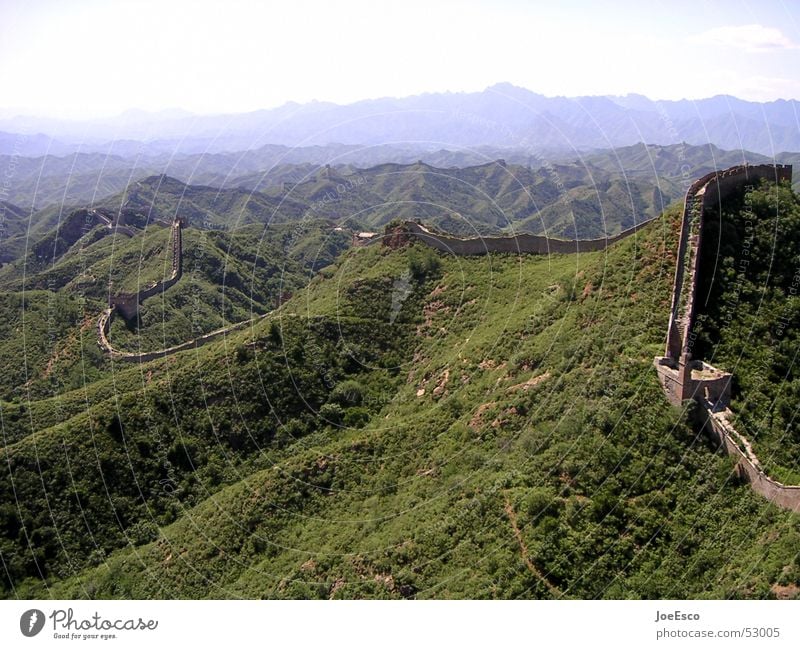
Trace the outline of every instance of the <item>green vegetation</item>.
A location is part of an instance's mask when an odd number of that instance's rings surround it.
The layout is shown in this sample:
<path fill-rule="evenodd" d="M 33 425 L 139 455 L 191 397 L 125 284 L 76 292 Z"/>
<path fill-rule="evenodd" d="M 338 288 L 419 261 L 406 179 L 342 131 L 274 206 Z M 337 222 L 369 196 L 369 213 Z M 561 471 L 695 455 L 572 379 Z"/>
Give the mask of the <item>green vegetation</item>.
<path fill-rule="evenodd" d="M 24 402 L 47 397 L 64 390 L 75 389 L 100 377 L 97 367 L 102 367 L 104 361 L 95 341 L 93 314 L 97 313 L 99 305 L 89 305 L 74 296 L 50 291 L 29 291 L 25 293 L 0 293 L 0 309 L 4 315 L 0 322 L 0 357 L 2 370 L 0 374 L 0 400 Z"/>
<path fill-rule="evenodd" d="M 0 269 L 0 304 L 7 315 L 0 327 L 0 400 L 13 401 L 46 398 L 90 384 L 112 367 L 97 345 L 96 322 L 111 293 L 133 292 L 171 275 L 170 228 L 155 222 L 131 237 L 111 234 L 104 225 L 91 229 L 56 257 L 38 261 L 30 254 Z M 307 283 L 319 269 L 330 264 L 349 243 L 348 233 L 334 231 L 327 222 L 309 221 L 298 224 L 276 225 L 266 229 L 259 225 L 246 226 L 231 232 L 187 228 L 184 232 L 183 278 L 167 291 L 144 302 L 136 323 L 114 318 L 109 338 L 118 350 L 149 351 L 184 342 L 225 325 L 268 312 L 282 299 Z M 84 222 L 84 216 L 78 210 L 76 224 Z M 42 240 L 52 243 L 52 236 Z"/>
<path fill-rule="evenodd" d="M 5 569 L 0 584 L 6 597 L 572 597 L 591 598 L 767 597 L 800 581 L 799 518 L 773 506 L 732 478 L 732 462 L 713 451 L 663 396 L 650 363 L 662 349 L 674 264 L 678 211 L 674 211 L 603 253 L 556 256 L 454 258 L 417 246 L 395 251 L 376 245 L 344 252 L 325 246 L 331 266 L 315 262 L 311 244 L 294 268 L 320 271 L 276 312 L 217 343 L 140 366 L 118 367 L 74 389 L 51 392 L 40 402 L 0 404 L 8 432 L 0 457 L 0 554 Z M 194 281 L 218 288 L 227 285 L 228 269 L 242 280 L 233 287 L 248 299 L 276 276 L 249 258 L 258 230 L 192 233 L 189 247 L 207 246 Z M 225 288 L 225 299 L 209 310 L 241 307 Z M 182 313 L 168 290 L 162 302 Z"/>
<path fill-rule="evenodd" d="M 327 223 L 317 221 L 295 226 L 275 226 L 266 231 L 259 225 L 246 226 L 233 232 L 207 231 L 188 228 L 183 233 L 184 262 L 182 279 L 161 295 L 145 301 L 140 310 L 138 322 L 131 323 L 117 317 L 112 323 L 110 338 L 117 349 L 135 351 L 148 351 L 174 345 L 235 322 L 239 322 L 267 312 L 276 307 L 281 296 L 290 295 L 308 282 L 319 268 L 329 265 L 350 242 L 347 233 L 333 232 Z"/>
<path fill-rule="evenodd" d="M 310 206 L 307 213 L 319 217 L 337 219 L 348 216 L 348 224 L 376 231 L 395 219 L 420 219 L 445 231 L 465 236 L 523 231 L 555 237 L 588 239 L 612 235 L 659 214 L 666 204 L 680 193 L 676 182 L 665 180 L 657 190 L 650 180 L 632 179 L 596 168 L 589 169 L 578 163 L 536 168 L 492 162 L 474 167 L 442 169 L 419 163 L 410 165 L 386 164 L 359 170 L 329 170 L 286 191 L 279 188 L 267 189 L 267 194 Z"/>
<path fill-rule="evenodd" d="M 714 215 L 707 219 L 703 235 L 706 246 L 719 247 L 719 255 L 704 256 L 702 272 L 706 280 L 699 288 L 698 295 L 701 311 L 697 318 L 699 331 L 696 355 L 733 374 L 733 409 L 737 417 L 737 426 L 751 441 L 759 459 L 769 474 L 790 484 L 800 484 L 800 422 L 797 417 L 800 400 L 800 375 L 797 371 L 797 351 L 800 346 L 800 200 L 788 186 L 763 185 L 727 203 L 721 219 Z"/>

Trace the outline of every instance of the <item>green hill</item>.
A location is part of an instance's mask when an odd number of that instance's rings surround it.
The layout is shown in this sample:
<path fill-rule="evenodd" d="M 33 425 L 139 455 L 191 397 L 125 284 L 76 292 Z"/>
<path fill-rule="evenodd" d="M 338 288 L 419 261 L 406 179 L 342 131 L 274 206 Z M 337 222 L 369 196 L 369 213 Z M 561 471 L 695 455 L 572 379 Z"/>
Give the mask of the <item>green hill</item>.
<path fill-rule="evenodd" d="M 104 199 L 101 205 L 112 210 L 125 209 L 137 214 L 146 215 L 147 221 L 160 220 L 169 222 L 182 217 L 190 226 L 206 229 L 231 229 L 252 223 L 271 224 L 297 219 L 303 214 L 305 207 L 291 200 L 285 200 L 240 188 L 226 189 L 200 185 L 188 185 L 167 176 L 153 176 L 129 185 L 121 195 Z"/>
<path fill-rule="evenodd" d="M 799 518 L 771 505 L 732 477 L 732 462 L 712 450 L 662 394 L 651 363 L 663 346 L 675 260 L 678 214 L 673 209 L 638 233 L 599 254 L 454 258 L 417 246 L 394 250 L 379 246 L 348 250 L 270 316 L 207 346 L 140 366 L 127 364 L 80 387 L 26 405 L 37 424 L 28 426 L 21 404 L 6 406 L 14 418 L 0 458 L 6 476 L 0 483 L 0 549 L 5 597 L 176 597 L 597 598 L 769 597 L 800 582 Z M 427 174 L 387 171 L 374 177 L 394 186 L 431 191 Z M 435 182 L 444 195 L 464 183 L 450 175 Z M 485 171 L 481 183 L 501 183 L 504 173 Z M 203 233 L 209 244 L 230 233 Z"/>
<path fill-rule="evenodd" d="M 109 295 L 136 291 L 171 274 L 170 229 L 155 221 L 144 230 L 133 229 L 134 237 L 115 234 L 102 224 L 67 240 L 68 228 L 47 236 L 33 247 L 50 250 L 55 242 L 62 242 L 59 256 L 38 258 L 34 252 L 0 269 L 0 298 L 4 301 L 6 317 L 0 336 L 0 399 L 42 398 L 67 389 L 78 388 L 111 368 L 108 360 L 97 347 L 96 319 L 107 304 Z M 305 285 L 319 269 L 330 264 L 350 243 L 350 235 L 323 221 L 308 221 L 298 224 L 244 226 L 232 232 L 187 228 L 183 234 L 184 274 L 179 283 L 161 294 L 145 301 L 135 322 L 114 318 L 109 336 L 119 350 L 150 351 L 184 342 L 228 324 L 271 311 L 281 299 Z M 77 224 L 84 222 L 86 210 L 78 210 L 69 218 Z"/>
<path fill-rule="evenodd" d="M 666 180 L 658 192 L 649 180 L 627 181 L 619 175 L 577 164 L 532 168 L 500 161 L 473 167 L 441 169 L 422 163 L 409 165 L 385 164 L 344 174 L 334 169 L 325 170 L 314 178 L 281 190 L 276 188 L 267 191 L 310 206 L 309 213 L 331 219 L 343 219 L 355 227 L 376 230 L 395 219 L 419 219 L 450 232 L 467 236 L 520 230 L 561 238 L 590 239 L 614 234 L 655 216 L 680 195 L 675 183 Z"/>
<path fill-rule="evenodd" d="M 456 234 L 493 233 L 519 230 L 556 237 L 590 239 L 614 234 L 656 216 L 681 193 L 676 182 L 662 179 L 658 184 L 647 178 L 629 179 L 618 173 L 577 163 L 534 168 L 497 162 L 471 167 L 443 169 L 420 163 L 404 165 L 389 163 L 363 169 L 340 166 L 313 170 L 304 167 L 299 182 L 286 181 L 255 191 L 241 187 L 225 188 L 186 184 L 166 176 L 153 176 L 131 184 L 122 194 L 104 199 L 99 206 L 108 214 L 125 212 L 127 224 L 141 228 L 154 221 L 168 222 L 181 217 L 194 229 L 234 230 L 251 224 L 272 225 L 308 220 L 329 219 L 353 230 L 378 230 L 394 219 L 420 219 Z M 49 228 L 37 226 L 36 232 L 52 237 L 52 215 L 47 211 L 32 216 L 32 224 L 44 218 Z M 59 254 L 64 251 L 47 240 L 44 247 Z M 287 170 L 287 178 L 298 177 Z"/>

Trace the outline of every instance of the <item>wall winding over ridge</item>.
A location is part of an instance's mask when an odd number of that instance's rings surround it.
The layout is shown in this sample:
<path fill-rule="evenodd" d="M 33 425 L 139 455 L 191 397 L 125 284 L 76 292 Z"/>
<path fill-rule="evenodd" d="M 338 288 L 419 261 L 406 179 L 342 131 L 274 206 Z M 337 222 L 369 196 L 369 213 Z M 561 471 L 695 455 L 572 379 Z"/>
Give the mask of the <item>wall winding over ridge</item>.
<path fill-rule="evenodd" d="M 397 240 L 398 235 L 404 240 L 411 236 L 436 249 L 458 255 L 478 255 L 494 252 L 540 254 L 588 252 L 603 250 L 610 245 L 634 233 L 649 222 L 649 220 L 612 237 L 592 240 L 568 240 L 554 239 L 525 233 L 514 236 L 473 238 L 464 239 L 432 232 L 417 222 L 408 221 L 403 224 L 401 233 L 393 232 L 383 238 L 384 243 Z M 124 352 L 113 348 L 108 339 L 110 325 L 115 312 L 120 312 L 127 320 L 137 316 L 139 305 L 143 300 L 163 292 L 180 280 L 182 273 L 182 243 L 181 230 L 183 223 L 176 221 L 172 226 L 172 274 L 168 279 L 134 293 L 122 293 L 110 297 L 109 307 L 101 315 L 97 323 L 98 344 L 114 360 L 137 362 L 145 362 L 203 345 L 229 332 L 242 327 L 269 314 L 230 325 L 181 344 L 150 352 Z M 368 242 L 375 243 L 382 238 L 375 237 Z"/>
<path fill-rule="evenodd" d="M 737 473 L 758 493 L 777 505 L 800 513 L 800 486 L 784 485 L 765 474 L 747 438 L 738 432 L 731 423 L 732 413 L 729 408 L 731 374 L 717 369 L 692 357 L 697 291 L 702 250 L 702 237 L 706 209 L 718 206 L 730 195 L 763 179 L 774 182 L 791 181 L 793 168 L 789 165 L 740 165 L 705 175 L 691 185 L 685 197 L 664 356 L 653 360 L 659 380 L 669 401 L 675 405 L 680 405 L 687 400 L 695 400 L 700 406 L 700 421 L 712 438 L 726 453 L 737 458 Z"/>
<path fill-rule="evenodd" d="M 172 223 L 171 240 L 171 273 L 168 279 L 158 282 L 135 293 L 125 293 L 112 296 L 109 301 L 109 306 L 100 316 L 97 325 L 98 344 L 113 360 L 129 362 L 146 362 L 165 357 L 178 352 L 200 347 L 233 331 L 244 327 L 266 317 L 269 313 L 229 325 L 180 344 L 158 350 L 143 352 L 126 352 L 115 349 L 108 339 L 111 322 L 115 313 L 119 311 L 127 320 L 138 314 L 139 305 L 143 300 L 161 293 L 177 283 L 182 278 L 183 264 L 182 229 L 185 225 L 181 219 Z"/>
<path fill-rule="evenodd" d="M 438 250 L 456 255 L 470 256 L 494 253 L 561 254 L 601 251 L 613 244 L 633 234 L 651 221 L 650 219 L 611 237 L 589 240 L 571 240 L 557 239 L 525 233 L 509 236 L 460 238 L 445 234 L 432 232 L 419 223 L 412 221 L 405 221 L 401 227 L 404 232 L 425 244 Z"/>
<path fill-rule="evenodd" d="M 232 331 L 240 329 L 265 317 L 270 314 L 261 315 L 249 320 L 241 321 L 213 331 L 183 343 L 159 350 L 144 352 L 125 352 L 113 348 L 108 340 L 108 334 L 113 310 L 109 308 L 104 311 L 98 322 L 98 339 L 100 347 L 114 360 L 130 362 L 146 362 L 168 356 L 178 352 L 196 348 L 202 346 L 219 338 Z"/>
<path fill-rule="evenodd" d="M 101 315 L 98 321 L 98 345 L 115 360 L 146 361 L 165 356 L 178 351 L 202 344 L 224 333 L 231 328 L 209 333 L 201 337 L 203 341 L 198 344 L 199 339 L 195 340 L 170 348 L 153 352 L 135 353 L 122 352 L 113 348 L 108 339 L 109 330 L 113 316 L 117 311 L 126 319 L 131 319 L 137 315 L 140 303 L 144 300 L 157 294 L 162 293 L 179 281 L 182 275 L 182 229 L 185 223 L 177 218 L 172 225 L 170 240 L 171 252 L 171 276 L 165 280 L 157 282 L 134 293 L 123 293 L 112 295 L 109 299 L 109 306 Z"/>
<path fill-rule="evenodd" d="M 125 319 L 131 319 L 137 315 L 139 304 L 144 300 L 157 294 L 162 293 L 179 281 L 182 275 L 182 235 L 183 221 L 177 219 L 172 225 L 170 240 L 171 252 L 171 273 L 168 279 L 156 282 L 149 286 L 134 293 L 122 293 L 111 296 L 109 303 L 111 311 L 115 310 L 122 314 Z"/>

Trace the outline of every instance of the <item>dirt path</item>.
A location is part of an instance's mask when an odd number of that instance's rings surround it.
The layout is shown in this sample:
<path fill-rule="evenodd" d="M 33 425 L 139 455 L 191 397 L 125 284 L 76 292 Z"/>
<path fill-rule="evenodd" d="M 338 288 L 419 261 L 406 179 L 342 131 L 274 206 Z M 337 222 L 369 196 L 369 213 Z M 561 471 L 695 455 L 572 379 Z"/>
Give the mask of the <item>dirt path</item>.
<path fill-rule="evenodd" d="M 504 509 L 511 525 L 514 535 L 519 546 L 523 561 L 530 572 L 539 580 L 544 584 L 552 596 L 559 599 L 562 595 L 561 591 L 547 579 L 545 575 L 536 567 L 532 561 L 518 524 L 517 517 L 512 505 L 507 495 L 504 495 Z"/>

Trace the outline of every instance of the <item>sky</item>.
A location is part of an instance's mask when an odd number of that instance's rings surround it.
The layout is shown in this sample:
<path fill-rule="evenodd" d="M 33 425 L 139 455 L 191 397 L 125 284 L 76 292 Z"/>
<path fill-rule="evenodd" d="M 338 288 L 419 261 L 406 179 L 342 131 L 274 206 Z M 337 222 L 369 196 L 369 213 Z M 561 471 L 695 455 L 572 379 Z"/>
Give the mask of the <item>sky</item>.
<path fill-rule="evenodd" d="M 0 115 L 25 114 L 75 119 L 111 116 L 132 109 L 155 111 L 178 108 L 197 113 L 242 112 L 313 100 L 347 103 L 363 99 L 434 92 L 478 91 L 499 82 L 509 82 L 549 96 L 642 94 L 654 99 L 696 99 L 726 93 L 748 100 L 800 99 L 800 2 L 758 0 L 639 2 L 600 2 L 499 0 L 393 0 L 266 1 L 152 0 L 0 0 Z"/>

